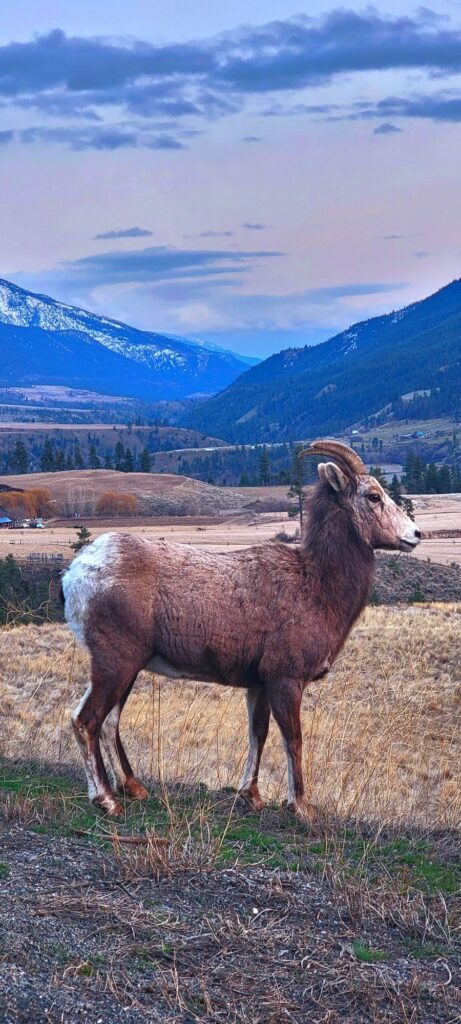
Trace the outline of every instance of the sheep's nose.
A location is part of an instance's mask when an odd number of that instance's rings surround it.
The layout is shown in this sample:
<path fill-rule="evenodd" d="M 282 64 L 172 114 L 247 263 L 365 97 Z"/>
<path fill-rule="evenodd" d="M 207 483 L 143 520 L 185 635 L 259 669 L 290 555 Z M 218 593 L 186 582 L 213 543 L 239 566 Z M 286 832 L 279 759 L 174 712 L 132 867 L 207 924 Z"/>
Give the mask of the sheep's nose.
<path fill-rule="evenodd" d="M 421 540 L 422 536 L 422 534 L 420 530 L 415 528 L 414 534 L 417 539 L 420 540 Z"/>

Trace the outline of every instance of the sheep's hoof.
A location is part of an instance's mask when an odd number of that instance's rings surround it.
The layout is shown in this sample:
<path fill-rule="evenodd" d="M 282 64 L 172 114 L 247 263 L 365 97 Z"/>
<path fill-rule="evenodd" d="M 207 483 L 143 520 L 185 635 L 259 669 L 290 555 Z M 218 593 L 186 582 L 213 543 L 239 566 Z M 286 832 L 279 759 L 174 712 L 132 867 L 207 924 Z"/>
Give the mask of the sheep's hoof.
<path fill-rule="evenodd" d="M 311 824 L 318 823 L 322 816 L 319 808 L 305 798 L 300 798 L 288 804 L 288 809 L 294 813 L 299 820 Z"/>
<path fill-rule="evenodd" d="M 108 796 L 98 796 L 93 801 L 94 805 L 101 809 L 105 814 L 111 817 L 117 817 L 124 814 L 124 808 L 115 798 Z"/>
<path fill-rule="evenodd" d="M 258 790 L 243 789 L 239 791 L 239 795 L 251 809 L 257 812 L 261 812 L 266 805 L 264 800 L 261 797 Z"/>
<path fill-rule="evenodd" d="M 140 801 L 149 799 L 150 795 L 148 791 L 136 778 L 132 777 L 133 778 L 127 778 L 118 791 L 131 798 Z"/>

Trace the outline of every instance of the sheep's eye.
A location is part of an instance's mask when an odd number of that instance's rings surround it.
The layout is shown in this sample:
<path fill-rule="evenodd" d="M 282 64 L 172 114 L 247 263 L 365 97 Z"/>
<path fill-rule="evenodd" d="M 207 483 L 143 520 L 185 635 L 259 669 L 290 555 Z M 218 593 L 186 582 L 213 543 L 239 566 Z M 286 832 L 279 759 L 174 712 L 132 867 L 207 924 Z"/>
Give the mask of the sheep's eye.
<path fill-rule="evenodd" d="M 376 492 L 372 492 L 367 495 L 368 499 L 371 503 L 376 504 L 380 502 L 380 497 Z"/>

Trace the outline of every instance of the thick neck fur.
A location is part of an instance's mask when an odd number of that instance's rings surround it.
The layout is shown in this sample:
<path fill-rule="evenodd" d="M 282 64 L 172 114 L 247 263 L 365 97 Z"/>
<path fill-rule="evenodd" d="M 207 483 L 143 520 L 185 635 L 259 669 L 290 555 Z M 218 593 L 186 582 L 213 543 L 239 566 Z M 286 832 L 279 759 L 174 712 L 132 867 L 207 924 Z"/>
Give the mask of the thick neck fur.
<path fill-rule="evenodd" d="M 307 516 L 301 544 L 301 555 L 308 560 L 310 569 L 318 580 L 320 593 L 324 595 L 326 604 L 334 611 L 347 630 L 353 624 L 366 603 L 374 572 L 374 553 L 359 536 L 351 519 L 348 493 L 337 493 L 326 483 L 319 481 L 307 506 Z"/>

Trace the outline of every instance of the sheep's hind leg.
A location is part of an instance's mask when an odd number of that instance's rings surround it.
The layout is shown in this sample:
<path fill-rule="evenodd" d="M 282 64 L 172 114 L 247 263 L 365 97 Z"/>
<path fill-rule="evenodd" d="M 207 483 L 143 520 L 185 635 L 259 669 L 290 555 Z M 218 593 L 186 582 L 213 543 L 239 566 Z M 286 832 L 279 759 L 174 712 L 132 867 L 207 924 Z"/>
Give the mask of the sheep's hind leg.
<path fill-rule="evenodd" d="M 261 757 L 268 732 L 270 716 L 270 707 L 265 690 L 254 687 L 246 690 L 248 718 L 249 748 L 247 760 L 240 784 L 239 793 L 254 810 L 260 811 L 264 808 L 265 804 L 260 795 L 258 787 L 258 780 Z"/>
<path fill-rule="evenodd" d="M 90 801 L 104 809 L 109 815 L 116 815 L 123 812 L 123 808 L 117 801 L 111 789 L 100 750 L 99 739 L 101 728 L 101 724 L 108 712 L 108 698 L 106 693 L 96 686 L 93 680 L 72 716 L 72 723 L 76 739 L 82 754 L 88 786 L 88 794 Z"/>
<path fill-rule="evenodd" d="M 119 724 L 121 713 L 132 688 L 133 682 L 123 696 L 119 703 L 114 706 L 107 716 L 102 726 L 101 737 L 105 755 L 109 763 L 110 770 L 113 777 L 116 790 L 134 799 L 143 800 L 149 798 L 149 793 L 134 775 L 120 737 Z"/>

